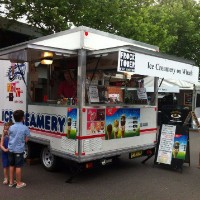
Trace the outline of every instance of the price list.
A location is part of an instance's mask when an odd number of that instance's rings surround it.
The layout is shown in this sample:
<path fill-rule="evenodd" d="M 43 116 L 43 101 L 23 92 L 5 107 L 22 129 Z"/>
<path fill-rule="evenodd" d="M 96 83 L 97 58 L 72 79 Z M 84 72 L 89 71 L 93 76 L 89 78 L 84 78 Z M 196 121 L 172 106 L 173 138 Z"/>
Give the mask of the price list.
<path fill-rule="evenodd" d="M 176 126 L 172 125 L 167 125 L 163 124 L 161 132 L 160 142 L 158 152 L 157 161 L 158 163 L 169 164 L 170 166 L 172 158 L 172 153 L 174 142 L 175 133 L 176 129 Z"/>

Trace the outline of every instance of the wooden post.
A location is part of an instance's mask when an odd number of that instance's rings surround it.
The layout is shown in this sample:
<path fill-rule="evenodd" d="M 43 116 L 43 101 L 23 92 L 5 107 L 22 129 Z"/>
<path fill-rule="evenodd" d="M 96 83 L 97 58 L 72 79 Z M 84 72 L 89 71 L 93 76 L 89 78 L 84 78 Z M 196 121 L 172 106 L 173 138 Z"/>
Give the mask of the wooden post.
<path fill-rule="evenodd" d="M 199 163 L 198 167 L 200 170 L 200 152 L 199 155 Z"/>
<path fill-rule="evenodd" d="M 196 112 L 191 112 L 192 118 L 195 122 L 198 129 L 199 127 L 200 129 L 200 124 L 195 113 Z"/>

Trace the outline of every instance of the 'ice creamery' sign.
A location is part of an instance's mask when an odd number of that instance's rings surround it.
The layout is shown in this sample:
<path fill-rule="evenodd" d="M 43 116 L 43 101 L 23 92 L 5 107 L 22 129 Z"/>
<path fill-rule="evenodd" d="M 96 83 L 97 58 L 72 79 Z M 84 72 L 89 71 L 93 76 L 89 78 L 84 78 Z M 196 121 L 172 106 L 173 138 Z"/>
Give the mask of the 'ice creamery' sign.
<path fill-rule="evenodd" d="M 171 79 L 187 81 L 193 83 L 199 82 L 198 81 L 199 68 L 190 64 L 185 63 L 168 59 L 137 53 L 125 50 L 121 50 L 119 51 L 118 60 L 118 71 L 121 72 L 130 72 L 134 74 L 146 75 L 151 76 L 155 76 L 160 78 Z"/>

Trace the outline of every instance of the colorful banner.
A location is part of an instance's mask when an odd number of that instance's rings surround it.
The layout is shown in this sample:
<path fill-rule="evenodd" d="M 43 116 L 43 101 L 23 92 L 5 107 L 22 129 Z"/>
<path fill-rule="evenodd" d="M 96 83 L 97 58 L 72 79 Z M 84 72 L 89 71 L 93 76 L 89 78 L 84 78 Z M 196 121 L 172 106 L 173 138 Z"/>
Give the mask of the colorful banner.
<path fill-rule="evenodd" d="M 173 158 L 185 160 L 186 155 L 186 151 L 187 145 L 188 136 L 186 135 L 175 134 L 174 141 L 173 150 L 172 152 L 172 156 Z"/>
<path fill-rule="evenodd" d="M 105 134 L 105 109 L 88 109 L 87 112 L 87 135 L 96 134 Z"/>
<path fill-rule="evenodd" d="M 106 139 L 113 139 L 138 136 L 140 135 L 140 109 L 138 108 L 106 108 Z"/>
<path fill-rule="evenodd" d="M 66 135 L 68 139 L 76 139 L 77 127 L 78 127 L 77 118 L 77 108 L 68 108 L 67 119 L 67 124 Z"/>
<path fill-rule="evenodd" d="M 14 103 L 15 104 L 21 104 L 25 103 L 24 100 L 25 97 L 26 99 L 26 91 L 25 93 L 24 88 L 26 89 L 24 81 L 26 81 L 26 65 L 23 63 L 19 64 L 13 63 L 12 62 L 6 74 L 7 78 L 6 82 L 7 81 L 10 81 L 6 83 L 6 89 L 7 95 L 6 100 Z"/>

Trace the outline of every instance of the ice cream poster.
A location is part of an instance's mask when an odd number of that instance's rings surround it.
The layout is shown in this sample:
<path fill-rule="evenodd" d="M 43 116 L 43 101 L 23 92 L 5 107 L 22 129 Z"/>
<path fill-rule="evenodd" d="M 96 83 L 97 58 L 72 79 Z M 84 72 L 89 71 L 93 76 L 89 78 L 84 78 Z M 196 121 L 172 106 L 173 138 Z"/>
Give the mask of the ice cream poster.
<path fill-rule="evenodd" d="M 130 137 L 139 136 L 140 134 L 140 109 L 138 108 L 106 108 L 106 138 L 107 140 L 114 139 Z"/>
<path fill-rule="evenodd" d="M 68 139 L 76 139 L 77 127 L 78 127 L 77 118 L 77 109 L 75 108 L 68 108 L 67 118 L 67 122 L 66 135 Z"/>
<path fill-rule="evenodd" d="M 186 135 L 175 134 L 174 141 L 173 149 L 172 154 L 172 158 L 180 159 L 185 160 L 187 145 L 188 136 Z"/>
<path fill-rule="evenodd" d="M 87 112 L 87 135 L 96 134 L 105 134 L 105 109 L 88 109 Z"/>

